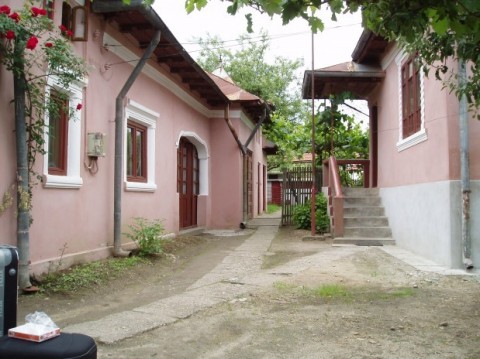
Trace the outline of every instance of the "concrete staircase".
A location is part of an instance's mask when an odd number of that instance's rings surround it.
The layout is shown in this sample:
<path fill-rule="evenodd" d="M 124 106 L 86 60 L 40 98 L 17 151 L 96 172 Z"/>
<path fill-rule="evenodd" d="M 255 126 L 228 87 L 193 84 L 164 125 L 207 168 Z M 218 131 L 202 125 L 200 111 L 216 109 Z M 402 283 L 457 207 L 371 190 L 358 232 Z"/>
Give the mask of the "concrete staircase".
<path fill-rule="evenodd" d="M 384 215 L 384 209 L 381 202 L 377 188 L 343 188 L 344 200 L 344 233 L 343 237 L 335 237 L 332 244 L 349 244 L 371 246 L 391 245 L 395 244 L 388 222 L 388 218 Z"/>

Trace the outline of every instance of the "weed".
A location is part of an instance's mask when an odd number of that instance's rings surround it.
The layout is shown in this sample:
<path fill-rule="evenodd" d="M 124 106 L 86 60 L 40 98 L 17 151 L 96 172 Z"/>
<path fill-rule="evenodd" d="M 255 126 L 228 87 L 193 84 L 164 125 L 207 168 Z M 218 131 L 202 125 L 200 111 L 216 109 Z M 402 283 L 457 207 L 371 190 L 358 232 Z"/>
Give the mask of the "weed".
<path fill-rule="evenodd" d="M 334 300 L 346 302 L 369 302 L 385 300 L 384 301 L 406 298 L 415 295 L 415 291 L 411 288 L 406 288 L 384 289 L 367 287 L 369 288 L 355 287 L 351 288 L 338 284 L 325 284 L 315 288 L 311 288 L 280 282 L 274 283 L 274 288 L 286 295 L 288 295 L 305 300 L 321 299 L 325 301 L 329 301 Z"/>
<path fill-rule="evenodd" d="M 137 244 L 138 248 L 138 255 L 144 257 L 163 253 L 164 249 L 163 250 L 164 242 L 168 240 L 161 238 L 163 231 L 163 225 L 161 220 L 157 219 L 150 220 L 140 217 L 135 217 L 133 224 L 129 225 L 130 233 L 125 233 L 126 236 Z"/>
<path fill-rule="evenodd" d="M 347 298 L 352 296 L 352 292 L 348 290 L 343 286 L 336 284 L 326 284 L 317 288 L 309 290 L 310 293 L 317 297 L 332 299 L 341 298 Z"/>
<path fill-rule="evenodd" d="M 126 258 L 112 258 L 102 261 L 92 262 L 75 266 L 63 271 L 48 274 L 39 281 L 42 292 L 67 293 L 75 292 L 81 289 L 103 284 L 107 283 L 110 279 L 118 277 L 127 270 L 138 264 L 147 262 L 145 259 L 137 257 L 130 257 Z"/>

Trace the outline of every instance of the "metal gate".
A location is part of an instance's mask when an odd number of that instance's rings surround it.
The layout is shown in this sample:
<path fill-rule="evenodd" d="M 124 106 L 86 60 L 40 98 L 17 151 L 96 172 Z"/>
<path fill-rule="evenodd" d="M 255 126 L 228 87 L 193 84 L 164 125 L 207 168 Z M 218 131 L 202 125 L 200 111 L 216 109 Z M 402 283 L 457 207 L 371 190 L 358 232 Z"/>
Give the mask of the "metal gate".
<path fill-rule="evenodd" d="M 282 225 L 293 225 L 293 211 L 296 206 L 305 204 L 307 200 L 309 200 L 311 196 L 312 186 L 312 179 L 313 175 L 311 166 L 305 165 L 306 166 L 297 167 L 283 172 L 282 204 Z M 321 188 L 322 178 L 321 169 L 317 167 L 315 175 L 317 193 Z"/>

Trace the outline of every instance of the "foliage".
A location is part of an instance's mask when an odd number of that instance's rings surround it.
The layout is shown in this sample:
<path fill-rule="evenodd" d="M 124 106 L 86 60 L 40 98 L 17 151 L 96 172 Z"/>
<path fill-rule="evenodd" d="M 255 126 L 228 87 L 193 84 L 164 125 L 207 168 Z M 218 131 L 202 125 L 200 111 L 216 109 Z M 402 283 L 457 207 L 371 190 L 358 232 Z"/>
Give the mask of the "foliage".
<path fill-rule="evenodd" d="M 54 76 L 62 87 L 67 88 L 70 84 L 86 75 L 87 69 L 82 59 L 78 57 L 73 53 L 69 39 L 72 35 L 71 31 L 63 27 L 55 28 L 53 22 L 46 15 L 46 10 L 33 6 L 31 1 L 27 1 L 23 9 L 16 11 L 11 10 L 8 6 L 0 6 L 0 60 L 2 65 L 15 76 L 24 79 L 26 83 L 26 116 L 28 155 L 28 166 L 32 174 L 37 153 L 44 154 L 45 116 L 49 113 L 53 114 L 65 110 L 73 116 L 76 110 L 74 109 L 60 109 L 60 101 L 51 101 L 46 96 L 46 89 L 48 85 L 48 78 Z"/>
<path fill-rule="evenodd" d="M 32 222 L 31 214 L 32 202 L 32 178 L 35 174 L 33 167 L 38 153 L 44 154 L 46 116 L 57 114 L 61 111 L 74 115 L 70 109 L 61 108 L 63 101 L 52 101 L 46 96 L 49 76 L 54 76 L 60 87 L 67 88 L 73 82 L 84 77 L 87 71 L 84 61 L 74 54 L 70 45 L 69 38 L 73 35 L 71 30 L 61 26 L 58 30 L 47 16 L 47 10 L 34 6 L 34 1 L 26 0 L 22 10 L 12 11 L 8 5 L 0 5 L 0 62 L 13 76 L 13 81 L 15 112 L 15 129 L 17 164 L 16 182 L 17 190 L 17 243 L 20 261 L 18 275 L 20 288 L 23 289 L 31 286 L 28 273 L 29 253 L 29 227 Z M 81 104 L 77 104 L 76 109 L 81 109 Z"/>
<path fill-rule="evenodd" d="M 318 112 L 315 117 L 315 152 L 317 156 L 318 165 L 321 165 L 322 161 L 332 155 L 334 155 L 338 158 L 349 159 L 364 158 L 368 158 L 369 154 L 369 138 L 368 134 L 354 118 L 346 114 L 341 111 L 339 105 L 343 104 L 346 98 L 348 98 L 348 94 L 344 94 L 343 96 L 331 97 L 329 101 L 323 104 L 323 110 Z M 306 130 L 311 132 L 311 123 L 308 123 Z"/>
<path fill-rule="evenodd" d="M 324 23 L 318 15 L 323 13 L 319 10 L 328 9 L 333 20 L 337 20 L 337 15 L 347 12 L 355 12 L 361 9 L 366 27 L 376 33 L 390 40 L 396 41 L 411 53 L 418 53 L 427 71 L 429 66 L 435 68 L 435 75 L 459 97 L 465 95 L 471 108 L 477 109 L 480 105 L 480 32 L 480 2 L 476 0 L 444 1 L 436 0 L 295 0 L 276 1 L 267 0 L 232 0 L 227 12 L 234 15 L 242 8 L 246 7 L 266 13 L 271 16 L 280 16 L 285 24 L 298 17 L 305 19 L 315 33 L 324 29 Z M 448 59 L 453 58 L 469 64 L 470 73 L 465 84 L 459 84 L 456 80 L 456 69 L 449 68 Z M 186 0 L 186 12 L 200 10 L 208 4 L 209 0 Z M 252 30 L 252 18 L 250 14 L 246 16 L 248 30 Z"/>
<path fill-rule="evenodd" d="M 141 263 L 145 263 L 145 259 L 137 257 L 128 257 L 126 258 L 110 258 L 106 260 L 93 262 L 75 266 L 64 271 L 50 273 L 39 281 L 43 292 L 64 293 L 71 293 L 83 288 L 89 288 L 96 285 L 101 285 L 106 283 L 113 278 L 123 275 L 126 271 Z"/>
<path fill-rule="evenodd" d="M 327 198 L 321 193 L 317 193 L 315 201 L 315 222 L 316 232 L 320 233 L 324 233 L 328 232 L 330 225 L 330 221 L 327 210 Z M 311 204 L 310 200 L 306 200 L 305 204 L 298 205 L 294 207 L 293 212 L 293 221 L 298 228 L 303 229 L 311 229 Z"/>
<path fill-rule="evenodd" d="M 163 225 L 161 220 L 155 219 L 151 220 L 140 217 L 134 217 L 134 223 L 129 225 L 130 232 L 124 234 L 130 239 L 136 243 L 138 247 L 138 252 L 139 256 L 145 257 L 163 253 L 163 247 L 166 239 L 161 238 L 163 231 Z"/>
<path fill-rule="evenodd" d="M 262 30 L 258 38 L 253 38 L 246 34 L 241 36 L 238 40 L 239 50 L 232 50 L 225 47 L 221 39 L 217 37 L 208 37 L 204 39 L 197 39 L 201 46 L 201 50 L 197 60 L 200 65 L 207 71 L 212 72 L 217 69 L 222 68 L 239 87 L 261 98 L 274 105 L 275 110 L 271 116 L 271 122 L 263 125 L 265 136 L 278 146 L 278 154 L 273 161 L 269 159 L 269 169 L 276 168 L 282 169 L 295 158 L 303 152 L 305 142 L 308 142 L 303 126 L 309 115 L 307 104 L 303 101 L 299 92 L 292 90 L 300 88 L 300 79 L 297 73 L 303 63 L 299 60 L 293 61 L 283 57 L 276 57 L 272 63 L 267 62 L 267 53 L 269 48 L 268 33 Z"/>

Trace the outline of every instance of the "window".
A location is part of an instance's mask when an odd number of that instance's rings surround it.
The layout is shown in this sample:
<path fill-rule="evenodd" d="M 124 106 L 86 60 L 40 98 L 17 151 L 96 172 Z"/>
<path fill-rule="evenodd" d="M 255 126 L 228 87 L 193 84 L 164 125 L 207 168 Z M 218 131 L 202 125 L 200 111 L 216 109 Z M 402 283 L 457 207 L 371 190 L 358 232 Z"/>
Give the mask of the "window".
<path fill-rule="evenodd" d="M 156 190 L 155 177 L 155 143 L 156 121 L 160 115 L 135 102 L 130 100 L 125 110 L 126 116 L 126 123 L 124 128 L 125 134 L 124 140 L 125 174 L 126 190 L 133 191 L 147 191 L 152 192 Z"/>
<path fill-rule="evenodd" d="M 64 1 L 62 4 L 62 10 L 61 25 L 65 28 L 71 31 L 71 36 L 72 41 L 87 41 L 88 29 L 88 10 L 87 6 L 76 6 L 72 7 L 69 3 Z"/>
<path fill-rule="evenodd" d="M 64 175 L 63 176 L 67 174 L 67 154 L 68 132 L 68 98 L 67 98 L 56 90 L 54 88 L 50 93 L 50 100 L 55 103 L 58 110 L 58 112 L 49 112 L 48 139 L 48 174 Z"/>
<path fill-rule="evenodd" d="M 415 58 L 413 56 L 403 64 L 401 69 L 402 77 L 402 134 L 404 139 L 419 131 L 421 127 L 421 101 L 420 97 L 421 93 L 420 88 L 420 69 L 415 63 Z"/>
<path fill-rule="evenodd" d="M 43 174 L 44 187 L 49 188 L 79 188 L 83 183 L 80 173 L 81 165 L 81 114 L 82 110 L 76 110 L 77 105 L 83 102 L 83 83 L 77 83 L 71 84 L 69 88 L 64 89 L 55 76 L 51 76 L 48 81 L 48 85 L 46 89 L 47 97 L 52 101 L 60 102 L 62 106 L 60 111 L 46 114 L 45 121 L 45 140 L 44 149 L 46 153 L 44 157 Z"/>
<path fill-rule="evenodd" d="M 54 14 L 55 0 L 44 0 L 43 3 L 43 7 L 47 12 L 47 17 L 52 20 L 53 20 L 54 16 Z"/>
<path fill-rule="evenodd" d="M 396 61 L 398 68 L 399 104 L 399 139 L 397 143 L 397 150 L 402 151 L 419 143 L 427 140 L 427 134 L 425 129 L 424 118 L 423 81 L 422 70 L 417 64 L 415 56 L 409 56 L 405 53 L 401 53 L 397 56 Z"/>
<path fill-rule="evenodd" d="M 132 121 L 128 121 L 127 128 L 127 164 L 126 168 L 128 181 L 147 182 L 147 155 L 146 157 L 147 149 L 147 128 Z"/>

